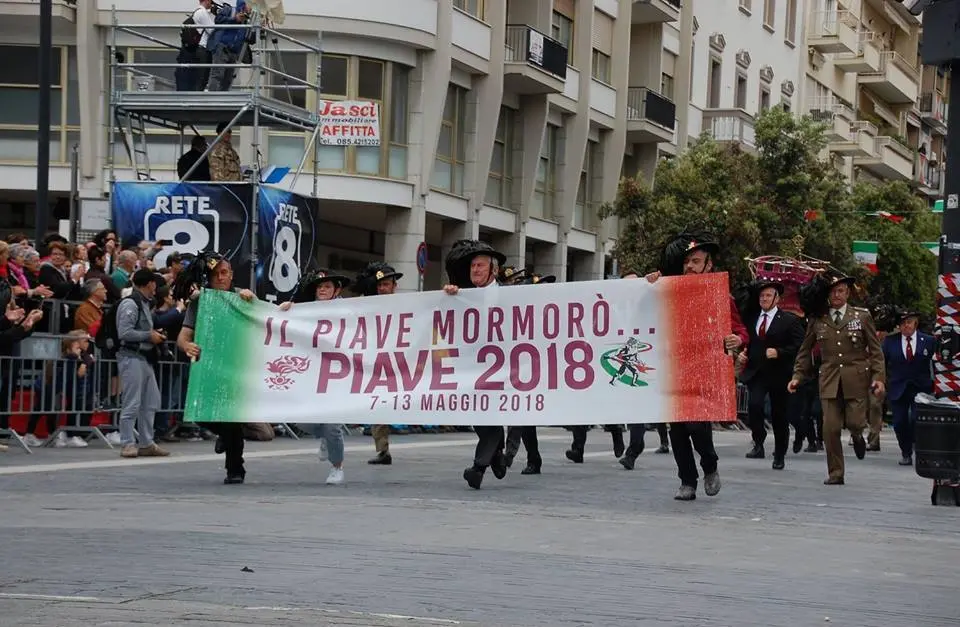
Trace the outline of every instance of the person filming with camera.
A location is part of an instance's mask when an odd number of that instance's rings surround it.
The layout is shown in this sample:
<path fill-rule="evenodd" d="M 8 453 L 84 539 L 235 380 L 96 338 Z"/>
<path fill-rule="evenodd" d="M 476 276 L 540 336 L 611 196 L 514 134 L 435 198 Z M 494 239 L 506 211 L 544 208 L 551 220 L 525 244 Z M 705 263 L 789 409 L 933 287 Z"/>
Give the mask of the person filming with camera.
<path fill-rule="evenodd" d="M 117 358 L 121 387 L 120 433 L 122 449 L 121 456 L 125 458 L 168 456 L 169 452 L 158 446 L 154 441 L 154 418 L 162 400 L 153 366 L 158 359 L 160 346 L 166 339 L 165 334 L 153 328 L 153 317 L 151 309 L 158 286 L 163 284 L 163 278 L 147 268 L 135 271 L 132 278 L 133 288 L 132 295 L 118 302 L 116 316 L 116 331 L 118 342 Z M 136 437 L 133 430 L 135 421 L 137 425 Z"/>

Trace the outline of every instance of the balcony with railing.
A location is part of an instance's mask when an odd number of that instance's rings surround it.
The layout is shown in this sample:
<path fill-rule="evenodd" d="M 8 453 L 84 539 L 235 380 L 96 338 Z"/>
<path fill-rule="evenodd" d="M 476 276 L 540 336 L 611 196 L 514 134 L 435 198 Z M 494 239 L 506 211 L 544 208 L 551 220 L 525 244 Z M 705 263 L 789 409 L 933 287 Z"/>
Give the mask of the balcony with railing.
<path fill-rule="evenodd" d="M 856 51 L 836 53 L 833 58 L 834 67 L 846 73 L 862 73 L 877 72 L 880 67 L 883 44 L 879 33 L 871 30 L 860 30 L 858 34 L 858 41 Z"/>
<path fill-rule="evenodd" d="M 855 112 L 848 105 L 825 100 L 815 100 L 809 107 L 809 114 L 811 118 L 825 126 L 824 132 L 828 142 L 836 142 L 845 141 L 849 136 L 851 128 L 850 124 L 856 120 Z"/>
<path fill-rule="evenodd" d="M 11 27 L 11 32 L 19 32 L 18 26 L 27 18 L 39 18 L 41 3 L 37 0 L 0 0 L 0 16 L 4 19 L 6 26 Z M 52 20 L 55 25 L 57 22 L 75 24 L 76 20 L 76 10 L 77 0 L 52 0 Z M 35 32 L 39 27 L 34 22 L 30 30 Z"/>
<path fill-rule="evenodd" d="M 653 90 L 645 87 L 629 87 L 628 91 L 627 106 L 627 140 L 632 143 L 649 143 L 670 142 L 674 139 L 676 120 L 676 106 L 674 102 Z"/>
<path fill-rule="evenodd" d="M 631 22 L 635 24 L 675 22 L 679 20 L 681 5 L 681 0 L 634 0 L 632 4 Z"/>
<path fill-rule="evenodd" d="M 557 94 L 563 92 L 567 69 L 567 49 L 563 44 L 527 25 L 507 25 L 505 40 L 505 64 L 504 83 L 506 88 L 512 92 L 523 95 L 548 94 Z"/>
<path fill-rule="evenodd" d="M 817 11 L 812 14 L 807 35 L 807 45 L 819 52 L 832 54 L 839 53 L 853 53 L 857 51 L 860 38 L 861 23 L 858 17 L 850 11 L 844 10 L 833 10 L 831 11 Z"/>
<path fill-rule="evenodd" d="M 752 152 L 756 151 L 755 128 L 755 117 L 741 109 L 708 109 L 703 110 L 703 129 L 717 142 L 723 144 L 735 144 L 747 151 Z"/>
<path fill-rule="evenodd" d="M 891 136 L 877 136 L 875 140 L 875 147 L 871 156 L 854 157 L 854 165 L 864 169 L 880 179 L 889 180 L 909 181 L 913 179 L 914 165 L 914 152 Z"/>
<path fill-rule="evenodd" d="M 947 115 L 948 107 L 942 95 L 937 91 L 921 93 L 919 111 L 920 109 L 921 119 L 928 124 L 939 134 L 946 135 L 947 129 Z"/>
<path fill-rule="evenodd" d="M 880 66 L 876 72 L 867 72 L 858 74 L 858 83 L 878 96 L 884 101 L 891 104 L 912 104 L 916 102 L 919 96 L 920 69 L 895 51 L 883 51 L 880 56 Z"/>
<path fill-rule="evenodd" d="M 866 158 L 875 156 L 876 146 L 876 139 L 879 132 L 876 126 L 872 123 L 860 120 L 847 121 L 848 131 L 844 134 L 838 133 L 839 137 L 832 139 L 828 144 L 828 150 L 832 153 L 843 156 L 862 157 Z"/>
<path fill-rule="evenodd" d="M 915 166 L 915 172 L 914 179 L 918 186 L 918 190 L 924 195 L 932 197 L 938 197 L 942 195 L 943 191 L 944 171 L 943 166 L 931 160 L 926 156 L 922 154 L 918 154 Z"/>

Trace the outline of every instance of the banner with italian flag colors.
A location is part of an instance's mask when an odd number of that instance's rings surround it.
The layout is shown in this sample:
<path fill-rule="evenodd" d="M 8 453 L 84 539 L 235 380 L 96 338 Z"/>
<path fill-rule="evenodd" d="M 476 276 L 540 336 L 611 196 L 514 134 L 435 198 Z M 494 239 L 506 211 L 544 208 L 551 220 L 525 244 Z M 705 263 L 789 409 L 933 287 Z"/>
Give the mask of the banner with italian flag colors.
<path fill-rule="evenodd" d="M 853 257 L 862 265 L 866 266 L 869 271 L 873 273 L 878 273 L 877 261 L 878 253 L 878 242 L 874 241 L 853 241 Z"/>
<path fill-rule="evenodd" d="M 286 312 L 265 301 L 244 302 L 234 293 L 206 290 L 200 295 L 196 337 L 202 353 L 190 371 L 185 420 L 189 422 L 227 422 L 488 425 L 567 425 L 620 422 L 735 421 L 736 395 L 732 358 L 724 352 L 723 340 L 731 331 L 731 303 L 726 273 L 665 278 L 651 284 L 642 279 L 580 282 L 461 290 L 456 296 L 433 292 L 350 298 L 294 305 Z"/>

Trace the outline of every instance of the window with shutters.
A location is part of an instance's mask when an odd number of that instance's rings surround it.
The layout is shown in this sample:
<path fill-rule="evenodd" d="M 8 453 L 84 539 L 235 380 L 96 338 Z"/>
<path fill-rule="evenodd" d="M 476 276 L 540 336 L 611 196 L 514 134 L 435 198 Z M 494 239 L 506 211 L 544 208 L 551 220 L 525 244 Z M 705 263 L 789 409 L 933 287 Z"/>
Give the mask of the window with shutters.
<path fill-rule="evenodd" d="M 545 129 L 536 176 L 534 197 L 530 210 L 530 216 L 539 218 L 551 219 L 553 215 L 556 185 L 556 172 L 560 150 L 558 145 L 560 131 L 559 127 L 548 124 Z"/>
<path fill-rule="evenodd" d="M 555 0 L 552 14 L 551 33 L 551 37 L 559 42 L 567 48 L 567 64 L 576 68 L 574 51 L 575 9 L 574 0 Z"/>
<path fill-rule="evenodd" d="M 613 19 L 601 12 L 594 10 L 594 17 L 592 39 L 592 45 L 591 74 L 594 79 L 607 83 L 611 83 L 611 62 L 613 38 Z"/>
<path fill-rule="evenodd" d="M 592 219 L 595 214 L 596 207 L 594 190 L 595 164 L 595 152 L 599 143 L 592 141 L 588 141 L 583 163 L 571 225 L 575 228 L 586 230 L 592 228 Z"/>
<path fill-rule="evenodd" d="M 773 32 L 775 24 L 776 0 L 764 0 L 763 24 L 766 29 Z"/>
<path fill-rule="evenodd" d="M 740 109 L 746 109 L 747 105 L 747 86 L 748 82 L 747 75 L 741 71 L 737 73 L 736 81 L 735 102 L 734 107 Z"/>
<path fill-rule="evenodd" d="M 711 55 L 709 58 L 709 77 L 708 81 L 709 87 L 707 106 L 709 108 L 720 108 L 722 69 L 720 58 Z"/>
<path fill-rule="evenodd" d="M 663 96 L 672 100 L 674 99 L 674 80 L 676 69 L 677 55 L 665 50 L 664 49 L 662 59 L 662 68 L 660 86 L 660 92 Z"/>
<path fill-rule="evenodd" d="M 797 0 L 787 0 L 786 4 L 785 41 L 791 44 L 794 44 L 796 40 L 797 20 Z"/>
<path fill-rule="evenodd" d="M 504 208 L 512 208 L 512 161 L 515 112 L 507 107 L 501 107 L 489 172 L 485 196 L 485 203 L 491 205 Z"/>
<path fill-rule="evenodd" d="M 769 87 L 765 86 L 761 86 L 760 95 L 759 111 L 762 113 L 768 111 L 770 108 L 770 92 Z"/>
<path fill-rule="evenodd" d="M 431 186 L 460 196 L 463 192 L 463 181 L 466 156 L 466 89 L 449 84 L 442 118 L 441 129 L 437 147 Z"/>

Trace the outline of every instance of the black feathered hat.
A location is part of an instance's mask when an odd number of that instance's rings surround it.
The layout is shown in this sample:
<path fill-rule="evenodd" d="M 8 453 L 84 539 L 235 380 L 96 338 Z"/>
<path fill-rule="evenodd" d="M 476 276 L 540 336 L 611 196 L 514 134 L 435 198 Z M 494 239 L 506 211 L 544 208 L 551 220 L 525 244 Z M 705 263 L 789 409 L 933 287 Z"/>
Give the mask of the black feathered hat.
<path fill-rule="evenodd" d="M 523 282 L 527 279 L 526 268 L 517 268 L 514 266 L 505 266 L 501 268 L 499 279 L 502 283 L 515 282 Z"/>
<path fill-rule="evenodd" d="M 323 282 L 331 282 L 339 288 L 343 288 L 347 286 L 351 283 L 350 279 L 344 275 L 338 274 L 326 269 L 318 269 L 308 273 L 302 277 L 295 290 L 294 301 L 300 303 L 316 301 L 316 287 Z"/>
<path fill-rule="evenodd" d="M 355 293 L 368 296 L 377 294 L 377 283 L 382 280 L 391 279 L 398 280 L 403 277 L 403 273 L 399 273 L 391 266 L 382 261 L 372 261 L 358 274 L 351 288 Z"/>
<path fill-rule="evenodd" d="M 720 246 L 711 235 L 705 232 L 687 231 L 679 234 L 664 247 L 661 258 L 660 269 L 665 276 L 677 276 L 683 274 L 683 265 L 687 255 L 698 250 L 702 250 L 715 257 L 720 251 Z"/>
<path fill-rule="evenodd" d="M 769 280 L 761 280 L 753 283 L 752 288 L 755 294 L 759 295 L 764 289 L 772 288 L 777 291 L 778 295 L 782 296 L 785 290 L 785 286 L 781 282 Z"/>
<path fill-rule="evenodd" d="M 474 287 L 470 279 L 470 264 L 475 257 L 482 255 L 490 256 L 500 265 L 504 265 L 507 257 L 483 241 L 463 239 L 454 243 L 446 258 L 445 263 L 446 270 L 450 283 L 461 288 L 467 288 Z"/>
<path fill-rule="evenodd" d="M 223 261 L 228 259 L 225 256 L 215 251 L 199 252 L 195 257 L 177 277 L 173 286 L 173 298 L 177 300 L 188 300 L 195 288 L 204 288 L 209 287 L 210 279 L 214 269 Z"/>

